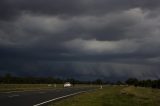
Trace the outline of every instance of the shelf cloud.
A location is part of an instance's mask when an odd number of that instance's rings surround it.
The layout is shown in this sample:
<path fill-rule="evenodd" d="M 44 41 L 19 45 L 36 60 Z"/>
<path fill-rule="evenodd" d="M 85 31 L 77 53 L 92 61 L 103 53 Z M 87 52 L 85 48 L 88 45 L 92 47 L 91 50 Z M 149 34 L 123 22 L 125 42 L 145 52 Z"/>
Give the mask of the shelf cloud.
<path fill-rule="evenodd" d="M 15 75 L 24 76 L 53 76 L 65 78 L 90 79 L 102 78 L 108 80 L 123 80 L 132 77 L 143 79 L 156 79 L 160 78 L 160 69 L 159 65 L 160 57 L 160 14 L 159 16 L 160 8 L 160 1 L 156 0 L 119 0 L 121 1 L 113 0 L 36 0 L 1 0 L 0 3 L 0 75 L 3 75 L 7 73 L 11 73 Z"/>

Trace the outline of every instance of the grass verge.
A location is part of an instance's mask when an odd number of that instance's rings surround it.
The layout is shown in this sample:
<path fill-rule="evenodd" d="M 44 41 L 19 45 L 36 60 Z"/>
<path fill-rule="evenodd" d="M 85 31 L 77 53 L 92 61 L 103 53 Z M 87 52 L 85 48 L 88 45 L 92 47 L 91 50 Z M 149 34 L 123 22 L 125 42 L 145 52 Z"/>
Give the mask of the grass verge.
<path fill-rule="evenodd" d="M 92 92 L 90 92 L 82 94 L 68 98 L 60 101 L 54 102 L 56 103 L 52 103 L 48 106 L 159 106 L 160 102 L 160 90 L 156 89 L 146 88 L 136 87 L 138 88 L 133 87 L 129 87 L 111 86 L 107 86 L 109 87 L 104 87 L 103 89 Z"/>

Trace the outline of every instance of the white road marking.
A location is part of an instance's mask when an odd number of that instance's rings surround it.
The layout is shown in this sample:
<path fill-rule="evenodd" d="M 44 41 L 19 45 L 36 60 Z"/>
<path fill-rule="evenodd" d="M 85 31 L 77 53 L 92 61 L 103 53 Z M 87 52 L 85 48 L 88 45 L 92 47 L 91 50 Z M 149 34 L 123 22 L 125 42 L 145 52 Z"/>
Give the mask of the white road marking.
<path fill-rule="evenodd" d="M 18 91 L 14 91 L 2 92 L 0 93 L 6 93 L 7 94 L 13 93 L 17 93 L 21 92 L 19 93 L 24 92 L 30 92 L 43 91 L 43 89 L 41 90 L 30 90 Z M 56 89 L 47 89 L 49 90 L 53 90 L 51 91 L 55 90 L 59 90 L 64 88 L 58 88 Z M 45 92 L 47 90 L 46 88 Z"/>
<path fill-rule="evenodd" d="M 82 93 L 88 92 L 86 91 L 81 91 L 76 93 L 75 93 L 63 96 L 56 98 L 46 101 L 43 102 L 38 104 L 32 106 L 39 106 L 50 102 L 64 98 L 75 95 Z"/>
<path fill-rule="evenodd" d="M 21 96 L 19 95 L 9 95 L 11 96 L 7 96 L 11 98 L 14 97 Z"/>
<path fill-rule="evenodd" d="M 12 93 L 16 93 L 27 92 L 25 91 L 12 91 L 8 92 L 1 92 L 4 93 L 8 94 Z"/>

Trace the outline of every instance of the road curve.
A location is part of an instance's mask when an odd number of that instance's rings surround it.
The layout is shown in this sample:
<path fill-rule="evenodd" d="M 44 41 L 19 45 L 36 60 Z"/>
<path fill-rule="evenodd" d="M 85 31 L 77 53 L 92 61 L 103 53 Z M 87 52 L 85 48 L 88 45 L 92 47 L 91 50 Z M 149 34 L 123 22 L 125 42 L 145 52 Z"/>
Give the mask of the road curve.
<path fill-rule="evenodd" d="M 72 95 L 81 93 L 82 92 L 89 91 L 94 89 L 96 88 L 88 88 L 84 87 L 86 88 L 67 88 L 63 89 L 49 90 L 34 91 L 18 92 L 14 92 L 0 93 L 0 106 L 47 106 L 46 102 L 47 104 L 48 102 L 63 98 L 64 97 L 72 96 Z"/>

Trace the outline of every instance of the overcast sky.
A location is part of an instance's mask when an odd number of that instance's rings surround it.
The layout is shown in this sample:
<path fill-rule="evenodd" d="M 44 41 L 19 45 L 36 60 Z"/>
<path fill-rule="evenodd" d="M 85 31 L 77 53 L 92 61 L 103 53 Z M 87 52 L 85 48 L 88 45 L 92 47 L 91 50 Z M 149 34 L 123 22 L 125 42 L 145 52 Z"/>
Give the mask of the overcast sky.
<path fill-rule="evenodd" d="M 160 0 L 0 0 L 0 75 L 4 75 L 5 73 L 9 73 L 20 76 L 49 76 L 65 78 L 72 78 L 90 80 L 99 78 L 107 80 L 123 80 L 132 77 L 143 79 L 156 79 L 160 78 L 160 4 Z"/>

